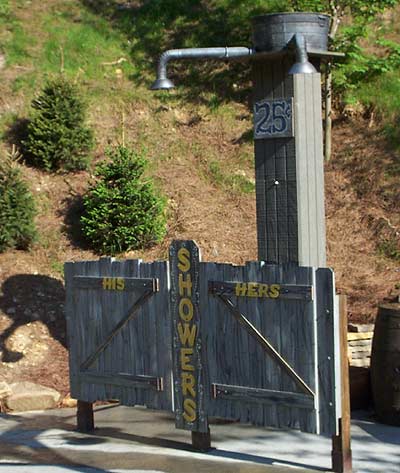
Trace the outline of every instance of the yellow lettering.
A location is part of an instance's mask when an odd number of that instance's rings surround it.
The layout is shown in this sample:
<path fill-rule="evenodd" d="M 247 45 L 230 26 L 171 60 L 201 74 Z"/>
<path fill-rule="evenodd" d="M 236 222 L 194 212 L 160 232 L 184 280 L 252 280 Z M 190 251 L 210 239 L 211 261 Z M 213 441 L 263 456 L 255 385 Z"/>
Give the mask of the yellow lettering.
<path fill-rule="evenodd" d="M 248 291 L 247 296 L 250 297 L 258 297 L 257 288 L 258 288 L 258 284 L 256 283 L 248 283 Z"/>
<path fill-rule="evenodd" d="M 183 405 L 184 411 L 183 416 L 186 422 L 193 422 L 195 421 L 197 417 L 196 412 L 196 403 L 193 399 L 187 398 L 186 400 L 185 398 Z"/>
<path fill-rule="evenodd" d="M 103 278 L 103 289 L 108 290 L 113 290 L 115 285 L 115 280 L 114 282 L 113 278 Z"/>
<path fill-rule="evenodd" d="M 195 380 L 194 376 L 190 373 L 186 372 L 182 372 L 181 374 L 182 392 L 183 396 L 187 395 L 188 394 L 192 396 L 192 397 L 196 397 L 196 393 L 194 389 L 195 385 Z"/>
<path fill-rule="evenodd" d="M 180 271 L 185 272 L 189 271 L 191 266 L 190 261 L 190 253 L 188 249 L 184 248 L 180 248 L 178 252 L 178 258 L 179 264 L 178 262 L 178 267 Z"/>
<path fill-rule="evenodd" d="M 266 284 L 259 284 L 258 292 L 258 296 L 260 297 L 264 297 L 268 298 L 269 296 L 268 292 L 269 288 L 270 287 Z"/>
<path fill-rule="evenodd" d="M 269 295 L 271 298 L 279 298 L 280 294 L 280 289 L 281 289 L 280 285 L 276 284 L 274 284 L 270 286 L 270 290 Z"/>
<path fill-rule="evenodd" d="M 193 317 L 193 304 L 191 300 L 187 298 L 184 298 L 180 300 L 179 305 L 179 315 L 182 320 L 186 322 L 189 322 Z"/>
<path fill-rule="evenodd" d="M 125 288 L 125 280 L 122 278 L 117 278 L 116 283 L 116 289 L 120 291 L 123 291 Z"/>
<path fill-rule="evenodd" d="M 196 334 L 196 330 L 197 328 L 195 324 L 191 326 L 187 323 L 184 324 L 180 323 L 178 325 L 178 332 L 181 344 L 183 345 L 187 345 L 187 344 L 191 347 L 195 346 L 194 345 Z"/>
<path fill-rule="evenodd" d="M 186 289 L 187 294 L 185 294 L 189 297 L 191 297 L 192 293 L 192 282 L 190 273 L 186 275 L 186 279 L 184 279 L 184 274 L 180 272 L 179 277 L 179 292 L 180 296 L 184 296 L 185 291 Z"/>
<path fill-rule="evenodd" d="M 189 355 L 193 355 L 193 348 L 181 348 L 180 351 L 180 355 L 181 367 L 182 371 L 194 371 L 194 366 L 190 364 L 191 360 Z"/>
<path fill-rule="evenodd" d="M 247 284 L 245 283 L 236 283 L 235 290 L 235 292 L 236 296 L 241 297 L 242 297 L 246 296 L 247 290 Z"/>

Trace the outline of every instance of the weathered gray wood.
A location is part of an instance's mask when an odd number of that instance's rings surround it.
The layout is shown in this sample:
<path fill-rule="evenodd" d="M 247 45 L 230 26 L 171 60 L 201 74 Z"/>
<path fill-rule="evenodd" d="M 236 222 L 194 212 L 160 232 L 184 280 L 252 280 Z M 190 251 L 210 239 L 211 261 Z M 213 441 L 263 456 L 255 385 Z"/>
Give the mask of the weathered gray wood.
<path fill-rule="evenodd" d="M 107 372 L 99 373 L 88 371 L 80 371 L 80 378 L 85 382 L 96 384 L 107 384 L 134 388 L 151 389 L 158 391 L 163 391 L 163 379 L 149 376 L 133 376 L 125 373 Z"/>
<path fill-rule="evenodd" d="M 116 261 L 109 258 L 103 258 L 99 261 L 75 263 L 66 263 L 66 275 L 68 275 L 67 302 L 70 314 L 67 320 L 70 343 L 71 392 L 73 396 L 86 402 L 92 402 L 96 400 L 119 399 L 122 404 L 129 405 L 141 404 L 157 409 L 172 409 L 171 384 L 171 333 L 169 320 L 168 299 L 168 262 L 163 262 L 150 264 L 137 260 Z M 78 276 L 77 281 L 88 281 L 80 278 L 110 278 L 132 282 L 127 290 L 109 289 L 102 286 L 81 288 L 74 284 L 74 276 Z M 160 291 L 154 294 L 143 306 L 138 308 L 136 317 L 123 324 L 124 317 L 143 293 L 143 281 L 135 284 L 134 279 L 144 280 L 146 286 L 155 287 L 153 283 L 158 279 Z M 146 383 L 138 384 L 137 379 L 155 378 L 163 381 L 164 391 L 149 389 Z M 95 357 L 88 376 L 80 375 L 79 366 L 95 353 L 100 345 L 102 349 Z M 99 377 L 95 378 L 92 371 L 104 377 L 101 383 Z M 122 323 L 123 327 L 118 331 L 112 331 Z M 116 379 L 110 379 L 114 373 Z M 124 376 L 121 383 L 121 372 Z M 133 382 L 129 384 L 129 376 Z M 109 343 L 104 345 L 105 339 Z"/>
<path fill-rule="evenodd" d="M 296 160 L 297 188 L 298 225 L 298 261 L 300 265 L 322 267 L 326 266 L 326 249 L 324 199 L 322 112 L 320 74 L 298 74 L 293 76 L 294 84 L 295 112 L 295 138 Z"/>
<path fill-rule="evenodd" d="M 287 328 L 295 335 L 298 345 L 294 346 L 289 344 L 294 365 L 299 367 L 299 375 L 305 378 L 315 393 L 314 402 L 314 408 L 307 412 L 303 411 L 298 412 L 300 429 L 308 431 L 314 429 L 318 432 L 318 424 L 319 420 L 318 413 L 318 385 L 317 370 L 316 351 L 317 339 L 315 309 L 315 299 L 312 303 L 298 304 L 292 314 L 288 322 Z M 313 291 L 315 294 L 315 288 L 314 271 L 312 267 L 301 271 L 295 271 L 295 280 L 298 284 L 313 283 Z"/>
<path fill-rule="evenodd" d="M 169 309 L 170 280 L 169 275 L 169 263 L 162 261 L 154 263 L 156 276 L 161 281 L 159 293 L 153 299 L 153 311 L 155 314 L 155 340 L 156 356 L 152 368 L 152 374 L 154 375 L 158 373 L 163 375 L 163 386 L 164 392 L 168 393 L 168 397 L 160 394 L 157 397 L 157 404 L 161 410 L 172 410 L 173 391 L 172 378 L 172 324 L 171 313 Z M 164 344 L 158 341 L 165 340 Z M 163 372 L 159 370 L 163 366 Z"/>
<path fill-rule="evenodd" d="M 140 289 L 150 289 L 154 292 L 157 292 L 158 288 L 158 280 L 153 278 L 108 277 L 103 277 L 91 276 L 87 277 L 83 276 L 74 276 L 73 281 L 74 288 L 85 289 L 99 289 L 119 291 L 132 291 Z M 121 286 L 118 285 L 122 282 Z"/>
<path fill-rule="evenodd" d="M 268 354 L 272 358 L 276 361 L 279 365 L 293 380 L 302 391 L 313 396 L 315 394 L 311 389 L 298 375 L 293 369 L 268 341 L 254 326 L 236 307 L 232 302 L 232 301 L 224 296 L 218 296 L 222 302 L 226 305 L 230 312 L 235 318 L 244 328 L 260 345 Z"/>
<path fill-rule="evenodd" d="M 338 324 L 335 324 L 335 291 L 333 271 L 327 268 L 319 268 L 316 272 L 316 284 L 317 302 L 316 306 L 318 338 L 318 365 L 319 387 L 319 401 L 320 429 L 321 433 L 333 433 L 337 432 L 338 426 L 338 416 L 336 410 L 336 389 L 340 389 L 340 386 L 336 386 L 335 373 L 335 325 L 338 331 Z M 337 332 L 336 337 L 340 337 Z"/>
<path fill-rule="evenodd" d="M 215 281 L 209 281 L 209 293 L 214 295 L 258 298 L 277 299 L 308 300 L 312 300 L 312 285 L 307 285 L 281 284 L 273 283 L 268 285 L 257 282 Z"/>
<path fill-rule="evenodd" d="M 146 290 L 134 304 L 129 310 L 127 315 L 126 315 L 119 321 L 115 327 L 113 327 L 106 337 L 95 350 L 81 365 L 82 370 L 88 369 L 111 342 L 121 329 L 136 315 L 139 309 L 153 294 L 153 289 L 149 290 Z"/>
<path fill-rule="evenodd" d="M 279 304 L 275 304 L 274 311 L 274 335 L 279 352 L 291 366 L 295 368 L 296 372 L 307 384 L 315 393 L 315 386 L 313 374 L 315 370 L 315 364 L 313 364 L 313 354 L 309 352 L 313 344 L 312 304 L 308 301 L 288 301 L 282 300 Z M 306 410 L 300 410 L 296 408 L 288 409 L 278 406 L 277 411 L 279 425 L 288 428 L 299 428 L 306 431 L 312 432 L 316 430 L 316 420 L 314 409 Z M 275 270 L 277 280 L 294 285 L 307 285 L 312 283 L 311 268 L 299 268 L 295 265 L 276 265 Z M 281 371 L 274 373 L 278 390 L 294 392 L 298 390 L 292 379 Z"/>
<path fill-rule="evenodd" d="M 274 263 L 297 262 L 297 244 L 297 213 L 295 155 L 294 138 L 289 138 L 272 139 L 255 139 L 256 194 L 257 204 L 257 217 L 258 251 L 259 259 Z M 293 96 L 293 79 L 287 72 L 291 65 L 290 59 L 280 58 L 274 61 L 257 61 L 253 62 L 254 88 L 254 103 L 266 100 L 286 99 L 290 101 Z"/>
<path fill-rule="evenodd" d="M 281 316 L 279 308 L 282 303 L 276 304 L 270 300 L 261 305 L 257 304 L 260 317 L 260 329 L 265 336 L 269 339 L 276 350 L 281 354 L 282 348 L 280 333 Z M 281 390 L 281 385 L 280 380 L 283 374 L 278 365 L 271 359 L 263 354 L 261 359 L 258 346 L 258 357 L 260 361 L 264 359 L 265 367 L 260 386 L 264 388 L 275 390 Z M 250 274 L 252 274 L 252 267 L 256 276 L 262 281 L 272 281 L 287 282 L 281 279 L 278 265 L 271 265 L 261 262 L 256 266 L 254 263 L 248 266 Z M 277 405 L 272 406 L 264 406 L 262 414 L 262 424 L 280 427 L 286 427 L 282 422 L 280 412 L 283 408 Z"/>
<path fill-rule="evenodd" d="M 64 268 L 64 274 L 66 297 L 65 312 L 67 328 L 67 343 L 69 359 L 70 387 L 71 393 L 77 393 L 79 389 L 78 371 L 79 369 L 78 354 L 78 348 L 75 343 L 74 343 L 77 337 L 75 314 L 77 302 L 75 292 L 73 288 L 74 267 L 73 263 L 65 263 Z"/>
<path fill-rule="evenodd" d="M 230 399 L 236 401 L 255 403 L 262 403 L 287 406 L 290 407 L 296 407 L 310 409 L 314 409 L 314 397 L 310 395 L 307 395 L 290 392 L 277 391 L 265 389 L 237 386 L 217 384 L 213 384 L 213 394 L 214 398 L 223 399 Z"/>
<path fill-rule="evenodd" d="M 170 299 L 173 328 L 173 357 L 175 416 L 177 428 L 206 433 L 208 432 L 208 421 L 205 413 L 201 329 L 201 320 L 199 310 L 199 277 L 200 255 L 199 249 L 194 241 L 173 241 L 170 247 L 170 262 L 171 282 Z"/>
<path fill-rule="evenodd" d="M 336 359 L 331 344 L 326 342 L 326 333 L 332 334 L 332 329 L 319 314 L 326 301 L 319 291 L 327 292 L 318 274 L 314 277 L 314 269 L 295 265 L 273 265 L 253 261 L 243 266 L 209 263 L 200 263 L 192 278 L 193 303 L 198 309 L 198 336 L 194 343 L 199 359 L 193 363 L 198 391 L 194 397 L 202 404 L 198 416 L 205 426 L 202 432 L 207 435 L 207 415 L 284 428 L 297 428 L 309 432 L 332 433 L 333 426 L 322 397 L 327 389 L 326 375 L 322 375 L 324 352 Z M 168 281 L 168 262 L 146 263 L 137 260 L 119 261 L 104 259 L 94 262 L 70 263 L 66 265 L 68 338 L 71 348 L 71 394 L 86 403 L 97 400 L 118 399 L 125 405 L 141 404 L 158 409 L 171 409 L 172 334 L 174 338 L 174 361 L 182 365 L 182 357 L 177 349 L 180 335 L 170 317 L 168 297 L 172 291 L 176 297 L 171 299 L 171 307 L 179 310 L 179 301 L 188 289 L 179 289 L 179 271 L 172 272 L 170 292 Z M 140 288 L 128 291 L 98 287 L 80 288 L 74 285 L 74 276 L 101 278 L 120 278 L 158 279 L 160 289 L 138 310 L 137 315 L 118 332 L 94 361 L 89 371 L 81 374 L 78 368 L 106 339 L 143 292 Z M 306 294 L 308 298 L 237 297 L 232 288 L 236 282 L 295 288 Z M 305 399 L 298 382 L 282 365 L 266 356 L 264 340 L 270 345 L 269 349 L 293 369 L 315 395 L 314 405 L 309 399 L 300 407 L 297 402 L 273 402 L 273 396 L 267 397 L 268 402 L 254 402 L 263 390 L 282 392 L 281 399 L 287 399 L 285 392 L 295 399 Z M 229 298 L 250 331 L 244 330 L 226 306 L 221 303 L 219 293 L 226 299 L 226 291 L 219 291 L 218 287 L 228 288 Z M 212 397 L 212 384 L 238 388 L 233 395 Z M 183 405 L 182 379 L 178 372 L 179 364 L 175 369 L 175 387 Z M 162 378 L 164 390 L 159 391 Z M 246 401 L 244 392 L 251 393 Z M 213 292 L 209 295 L 209 280 Z M 191 247 L 191 242 L 180 242 Z M 259 286 L 252 286 L 251 293 Z M 333 376 L 337 376 L 335 367 Z"/>
<path fill-rule="evenodd" d="M 295 138 L 267 139 L 255 139 L 256 194 L 257 202 L 257 224 L 259 259 L 272 263 L 297 262 L 304 266 L 326 266 L 325 241 L 324 188 L 323 163 L 322 107 L 321 97 L 320 74 L 308 74 L 286 75 L 290 64 L 285 58 L 266 63 L 259 61 L 253 63 L 254 81 L 254 103 L 294 97 Z"/>
<path fill-rule="evenodd" d="M 207 297 L 208 285 L 202 280 L 201 289 L 201 307 L 206 323 L 204 343 L 207 354 L 207 371 L 210 384 L 238 386 L 245 389 L 266 389 L 297 394 L 301 392 L 291 377 L 286 374 L 278 364 L 267 357 L 263 349 L 236 321 L 225 309 L 223 304 L 214 304 L 219 296 Z M 313 390 L 317 389 L 316 330 L 316 321 L 313 308 L 315 304 L 314 300 L 296 299 L 298 300 L 245 297 L 238 297 L 230 294 L 230 298 L 237 308 L 284 359 L 291 365 Z M 278 404 L 249 403 L 230 400 L 228 396 L 208 401 L 207 406 L 209 415 L 262 425 L 297 428 L 314 433 L 318 431 L 317 400 L 306 408 Z M 246 282 L 251 281 L 269 284 L 274 283 L 305 286 L 313 286 L 313 269 L 295 266 L 269 265 L 262 262 L 247 264 L 245 267 L 210 263 L 201 263 L 201 278 L 216 282 Z"/>

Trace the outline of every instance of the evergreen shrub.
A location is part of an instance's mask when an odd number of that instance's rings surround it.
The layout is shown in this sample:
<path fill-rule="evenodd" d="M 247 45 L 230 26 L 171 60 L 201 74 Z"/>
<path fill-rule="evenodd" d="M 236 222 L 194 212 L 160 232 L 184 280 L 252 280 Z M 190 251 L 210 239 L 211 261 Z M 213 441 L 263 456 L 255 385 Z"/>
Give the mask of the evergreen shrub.
<path fill-rule="evenodd" d="M 69 171 L 87 169 L 90 159 L 88 155 L 93 146 L 93 132 L 85 125 L 85 106 L 75 85 L 63 77 L 59 77 L 46 83 L 40 95 L 32 101 L 31 105 L 33 112 L 27 128 L 27 137 L 22 143 L 22 150 L 26 159 L 36 166 L 43 168 L 50 171 L 61 169 Z"/>
<path fill-rule="evenodd" d="M 10 248 L 23 249 L 28 249 L 36 238 L 36 233 L 34 219 L 36 212 L 33 197 L 27 185 L 23 179 L 15 156 L 11 154 L 5 157 L 0 157 L 0 253 Z"/>
<path fill-rule="evenodd" d="M 142 177 L 148 163 L 144 153 L 138 153 L 124 146 L 119 146 L 108 150 L 106 154 L 111 160 L 96 166 L 95 173 L 97 180 L 89 189 L 83 200 L 83 214 L 81 218 L 82 231 L 90 246 L 99 253 L 112 255 L 131 250 L 145 248 L 161 240 L 166 231 L 165 199 L 157 193 L 151 180 Z"/>

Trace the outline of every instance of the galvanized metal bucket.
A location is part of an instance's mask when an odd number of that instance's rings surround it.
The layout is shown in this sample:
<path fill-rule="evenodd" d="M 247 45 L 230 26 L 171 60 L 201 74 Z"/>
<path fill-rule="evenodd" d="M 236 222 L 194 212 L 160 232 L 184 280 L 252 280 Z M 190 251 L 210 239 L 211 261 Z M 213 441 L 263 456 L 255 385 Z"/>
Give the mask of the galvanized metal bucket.
<path fill-rule="evenodd" d="M 305 37 L 307 49 L 321 50 L 326 51 L 328 47 L 328 37 L 329 33 L 330 17 L 326 15 L 314 13 L 278 13 L 259 16 L 253 18 L 253 44 L 256 51 L 263 52 L 279 51 L 283 49 L 296 33 L 302 34 Z"/>

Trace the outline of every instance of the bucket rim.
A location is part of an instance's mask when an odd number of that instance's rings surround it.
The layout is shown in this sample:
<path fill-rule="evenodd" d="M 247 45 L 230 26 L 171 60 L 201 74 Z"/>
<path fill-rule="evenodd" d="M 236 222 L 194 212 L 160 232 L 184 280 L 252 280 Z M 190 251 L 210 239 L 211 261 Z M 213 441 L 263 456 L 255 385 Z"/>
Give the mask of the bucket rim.
<path fill-rule="evenodd" d="M 252 22 L 256 22 L 267 19 L 268 18 L 284 16 L 301 17 L 316 17 L 320 18 L 322 17 L 329 20 L 332 19 L 330 15 L 324 13 L 312 12 L 277 12 L 275 13 L 270 13 L 266 14 L 258 15 L 252 18 Z"/>
<path fill-rule="evenodd" d="M 396 302 L 391 303 L 389 302 L 385 303 L 383 303 L 378 305 L 378 309 L 386 310 L 390 311 L 399 312 L 390 315 L 400 316 L 400 303 Z"/>

